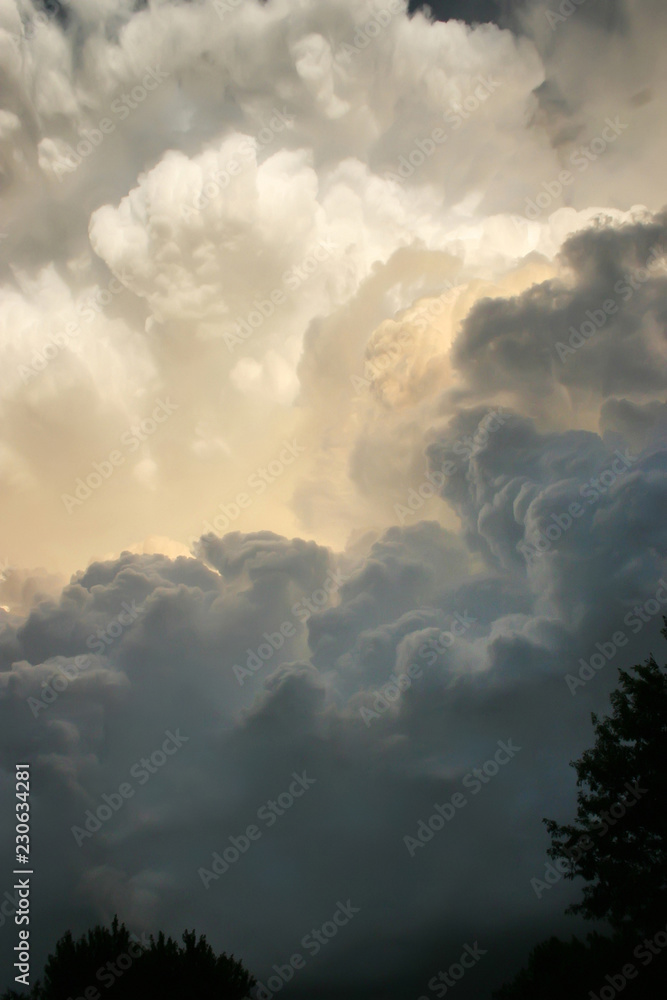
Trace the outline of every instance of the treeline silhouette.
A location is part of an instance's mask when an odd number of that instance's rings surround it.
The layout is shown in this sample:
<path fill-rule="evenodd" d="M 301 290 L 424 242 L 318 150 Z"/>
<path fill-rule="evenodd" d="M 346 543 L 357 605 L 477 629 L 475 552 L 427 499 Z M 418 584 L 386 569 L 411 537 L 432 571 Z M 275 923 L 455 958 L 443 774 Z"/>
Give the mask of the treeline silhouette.
<path fill-rule="evenodd" d="M 665 995 L 667 964 L 667 665 L 660 666 L 653 657 L 628 671 L 619 670 L 619 685 L 611 696 L 612 714 L 601 720 L 592 715 L 596 743 L 571 765 L 577 773 L 577 809 L 575 822 L 563 825 L 548 819 L 544 820 L 552 842 L 548 853 L 553 862 L 550 877 L 584 878 L 583 898 L 565 911 L 608 924 L 611 932 L 606 936 L 593 932 L 583 942 L 574 937 L 567 943 L 553 937 L 534 948 L 523 971 L 493 994 L 495 1000 L 612 1000 L 622 992 L 624 1000 L 654 1000 Z M 667 617 L 661 634 L 667 639 Z"/>
<path fill-rule="evenodd" d="M 76 940 L 69 931 L 57 942 L 54 953 L 48 957 L 42 980 L 36 982 L 29 992 L 9 990 L 2 995 L 2 1000 L 103 1000 L 145 1000 L 152 996 L 165 1000 L 183 1000 L 190 997 L 200 1000 L 243 1000 L 256 981 L 238 960 L 224 954 L 216 955 L 204 936 L 197 937 L 194 931 L 184 931 L 181 944 L 161 932 L 156 939 L 152 935 L 142 941 L 131 935 L 126 926 L 115 917 L 110 928 L 98 925 Z"/>

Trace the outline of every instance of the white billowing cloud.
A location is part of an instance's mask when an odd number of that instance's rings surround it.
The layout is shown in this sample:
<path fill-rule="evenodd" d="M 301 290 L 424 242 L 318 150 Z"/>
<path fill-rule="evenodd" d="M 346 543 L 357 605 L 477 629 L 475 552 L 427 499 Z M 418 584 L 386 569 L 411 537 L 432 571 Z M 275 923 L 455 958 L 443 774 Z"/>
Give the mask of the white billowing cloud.
<path fill-rule="evenodd" d="M 637 618 L 634 607 L 652 607 L 666 577 L 664 347 L 666 221 L 662 130 L 664 17 L 653 0 L 615 5 L 625 16 L 609 31 L 585 5 L 552 32 L 541 4 L 530 5 L 521 37 L 494 25 L 471 27 L 358 0 L 245 0 L 241 5 L 76 3 L 59 20 L 2 0 L 0 38 L 6 85 L 0 127 L 4 195 L 0 327 L 3 438 L 0 444 L 1 507 L 7 551 L 0 550 L 0 708 L 4 757 L 33 760 L 40 820 L 59 865 L 40 866 L 52 924 L 37 945 L 44 949 L 58 932 L 119 913 L 137 929 L 196 927 L 264 975 L 349 896 L 362 912 L 294 982 L 308 996 L 328 983 L 345 995 L 372 996 L 380 981 L 414 992 L 466 938 L 499 942 L 497 912 L 505 913 L 520 945 L 553 929 L 576 888 L 560 883 L 539 901 L 529 885 L 545 868 L 542 815 L 570 816 L 574 795 L 567 763 L 590 742 L 589 712 L 605 710 L 617 667 L 655 650 L 660 613 Z M 500 739 L 523 748 L 447 828 L 411 858 L 403 841 L 495 751 Z M 317 781 L 222 878 L 205 889 L 197 872 L 304 770 Z M 168 731 L 188 737 L 96 835 L 77 844 L 72 833 L 144 756 L 159 750 Z M 565 680 L 619 629 L 628 644 L 573 694 Z M 497 986 L 492 961 L 460 998 Z M 415 662 L 419 673 L 403 691 L 393 682 Z"/>
<path fill-rule="evenodd" d="M 246 3 L 221 15 L 212 5 L 157 4 L 141 11 L 69 8 L 67 24 L 26 12 L 5 118 L 21 156 L 9 162 L 7 250 L 15 262 L 5 281 L 7 403 L 15 421 L 29 409 L 35 430 L 11 441 L 8 465 L 27 485 L 41 537 L 31 533 L 19 558 L 73 569 L 92 554 L 83 539 L 94 522 L 99 555 L 157 533 L 185 543 L 222 503 L 232 503 L 255 469 L 272 458 L 297 422 L 308 428 L 309 455 L 269 498 L 276 528 L 296 531 L 301 522 L 289 496 L 321 476 L 319 457 L 324 431 L 301 419 L 299 363 L 308 328 L 321 317 L 340 315 L 403 247 L 421 249 L 422 272 L 405 286 L 397 274 L 375 314 L 344 334 L 363 346 L 375 327 L 426 294 L 441 292 L 437 254 L 447 250 L 466 264 L 461 279 L 495 280 L 539 244 L 539 225 L 530 237 L 505 217 L 518 161 L 537 175 L 551 168 L 539 135 L 526 127 L 544 71 L 532 43 L 490 25 L 473 30 L 459 23 L 432 24 L 420 13 L 409 20 L 398 3 L 380 32 L 373 4 Z M 106 457 L 134 420 L 146 419 L 163 392 L 179 405 L 179 431 L 168 429 L 169 461 L 157 438 L 144 443 L 136 471 L 129 465 L 72 517 L 61 498 Z M 350 497 L 333 535 L 326 519 L 308 527 L 341 544 L 349 530 L 373 525 L 373 517 L 347 476 L 341 452 L 324 488 Z M 50 398 L 80 397 L 95 414 L 79 444 L 81 404 L 61 406 L 55 423 Z M 54 309 L 84 328 L 54 347 Z M 261 527 L 269 516 L 264 500 L 243 514 L 238 526 Z M 5 515 L 19 532 L 25 503 L 12 491 Z M 156 513 L 152 491 L 176 488 L 168 509 Z M 58 289 L 58 307 L 38 291 L 46 281 Z M 499 200 L 492 219 L 485 201 L 494 189 Z M 22 332 L 20 350 L 12 333 L 17 309 Z M 430 155 L 434 128 L 448 134 Z M 40 459 L 45 449 L 53 457 L 49 472 Z M 181 496 L 176 478 L 194 487 Z M 30 475 L 39 464 L 39 494 Z M 356 447 L 347 435 L 341 446 L 348 453 Z M 201 426 L 207 427 L 211 445 L 202 444 Z M 81 315 L 92 295 L 95 313 Z M 341 372 L 344 390 L 355 371 Z M 40 299 L 50 315 L 34 312 Z"/>

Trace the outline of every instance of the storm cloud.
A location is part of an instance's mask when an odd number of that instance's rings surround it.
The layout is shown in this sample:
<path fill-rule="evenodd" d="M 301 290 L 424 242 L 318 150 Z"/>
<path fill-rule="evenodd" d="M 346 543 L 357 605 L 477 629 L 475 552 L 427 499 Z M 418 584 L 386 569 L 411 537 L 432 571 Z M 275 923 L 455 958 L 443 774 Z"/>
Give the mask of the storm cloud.
<path fill-rule="evenodd" d="M 461 998 L 484 996 L 517 968 L 535 940 L 581 927 L 562 913 L 579 888 L 562 880 L 538 896 L 530 882 L 545 873 L 547 839 L 541 817 L 569 818 L 576 790 L 568 762 L 591 742 L 590 713 L 606 711 L 617 670 L 656 651 L 667 600 L 665 345 L 667 250 L 664 179 L 664 9 L 658 2 L 584 3 L 554 21 L 555 3 L 443 4 L 417 10 L 356 0 L 61 5 L 56 12 L 3 0 L 0 9 L 2 191 L 0 514 L 0 708 L 3 787 L 9 796 L 15 761 L 32 762 L 36 963 L 67 927 L 77 931 L 117 913 L 136 932 L 196 927 L 217 947 L 239 956 L 263 983 L 299 951 L 306 961 L 284 989 L 285 996 L 414 998 L 469 945 L 484 952 L 457 988 Z M 11 882 L 0 914 L 3 976 L 11 980 Z M 1 829 L 5 857 L 14 841 L 7 811 Z"/>

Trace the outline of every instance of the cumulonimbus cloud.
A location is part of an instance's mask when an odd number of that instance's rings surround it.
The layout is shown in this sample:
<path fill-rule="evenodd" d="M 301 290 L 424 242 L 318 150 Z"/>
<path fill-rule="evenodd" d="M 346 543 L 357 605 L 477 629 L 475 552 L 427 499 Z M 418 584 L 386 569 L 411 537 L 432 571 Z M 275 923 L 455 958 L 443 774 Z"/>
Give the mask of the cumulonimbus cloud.
<path fill-rule="evenodd" d="M 42 952 L 60 930 L 119 913 L 138 930 L 193 925 L 264 976 L 347 899 L 361 911 L 294 979 L 294 991 L 389 996 L 416 989 L 469 939 L 514 956 L 543 929 L 555 929 L 572 889 L 561 883 L 538 901 L 529 884 L 544 862 L 543 813 L 567 815 L 573 790 L 567 764 L 589 741 L 589 712 L 604 710 L 617 666 L 654 649 L 665 600 L 665 217 L 662 65 L 664 13 L 656 2 L 615 3 L 610 24 L 592 0 L 554 27 L 541 4 L 522 4 L 508 27 L 435 21 L 396 2 L 157 3 L 144 8 L 71 5 L 57 18 L 6 1 L 0 9 L 0 42 L 7 95 L 0 122 L 5 204 L 2 283 L 2 515 L 8 551 L 1 551 L 0 709 L 5 760 L 31 759 L 35 781 L 36 852 L 50 924 L 38 940 Z M 233 843 L 304 769 L 316 782 L 207 888 L 196 872 Z M 467 805 L 419 847 L 406 851 L 405 838 L 459 791 Z M 523 749 L 475 792 L 462 780 L 510 740 Z M 473 997 L 497 982 L 503 963 L 494 958 L 459 987 Z M 185 737 L 173 754 L 162 750 L 167 732 Z"/>

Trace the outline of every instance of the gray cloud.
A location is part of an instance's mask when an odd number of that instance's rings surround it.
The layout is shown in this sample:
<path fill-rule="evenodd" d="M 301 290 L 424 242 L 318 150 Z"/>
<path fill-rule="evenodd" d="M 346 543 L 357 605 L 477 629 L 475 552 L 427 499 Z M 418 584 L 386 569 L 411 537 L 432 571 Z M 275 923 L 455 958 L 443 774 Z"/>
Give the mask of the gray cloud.
<path fill-rule="evenodd" d="M 528 881 L 542 866 L 541 812 L 566 807 L 572 789 L 565 761 L 588 738 L 588 709 L 602 705 L 613 680 L 610 672 L 574 703 L 563 674 L 606 633 L 625 602 L 646 598 L 654 587 L 655 558 L 629 568 L 638 546 L 625 543 L 631 511 L 612 490 L 594 517 L 606 516 L 602 532 L 562 539 L 567 550 L 544 560 L 546 577 L 525 569 L 516 554 L 502 553 L 491 570 L 468 575 L 459 545 L 433 523 L 391 530 L 350 573 L 331 605 L 300 625 L 299 638 L 249 683 L 253 702 L 242 699 L 232 670 L 235 657 L 278 626 L 289 605 L 323 580 L 332 562 L 325 549 L 268 533 L 201 540 L 209 562 L 126 555 L 114 563 L 94 564 L 67 587 L 58 601 L 36 607 L 24 624 L 4 632 L 3 729 L 6 753 L 34 759 L 38 806 L 62 865 L 49 869 L 47 893 L 58 902 L 54 927 L 118 910 L 138 928 L 191 922 L 244 957 L 261 975 L 294 952 L 311 925 L 318 926 L 340 897 L 362 907 L 359 918 L 304 970 L 300 990 L 332 975 L 342 988 L 360 989 L 369 977 L 422 975 L 470 938 L 498 947 L 496 907 L 509 908 L 520 934 L 555 920 L 569 894 L 563 885 L 538 902 Z M 546 443 L 517 417 L 466 468 L 477 480 L 478 510 L 506 492 L 484 481 L 501 455 L 509 483 L 527 472 L 542 482 L 533 503 L 555 494 L 554 483 L 578 483 L 603 466 L 609 454 L 600 440 L 555 435 Z M 434 807 L 462 789 L 462 777 L 491 756 L 497 741 L 511 739 L 525 750 L 413 858 L 403 844 Z M 196 871 L 247 828 L 264 802 L 276 798 L 294 771 L 315 777 L 313 789 L 206 891 Z M 88 652 L 86 638 L 116 614 L 123 601 L 139 612 L 121 636 L 34 719 L 27 703 L 60 658 Z M 181 732 L 189 741 L 100 830 L 78 847 L 70 830 L 128 779 L 133 765 L 160 747 L 166 730 Z M 423 673 L 378 722 L 366 726 L 360 711 L 384 680 L 413 660 Z M 420 656 L 425 643 L 443 630 L 456 610 L 475 616 L 475 625 L 432 663 Z M 495 959 L 477 983 L 470 979 L 471 996 L 501 968 Z M 643 527 L 654 551 L 659 542 L 660 523 L 647 520 Z M 494 521 L 480 532 L 489 545 L 507 530 Z M 650 478 L 634 480 L 633 495 L 659 486 Z M 649 649 L 655 628 L 641 635 L 632 652 Z M 388 967 L 386 943 L 394 935 L 400 943 Z M 586 616 L 581 613 L 594 579 L 598 590 Z M 613 558 L 617 572 L 599 595 Z M 434 868 L 442 875 L 432 891 Z"/>
<path fill-rule="evenodd" d="M 603 397 L 626 393 L 648 396 L 664 388 L 664 346 L 660 332 L 666 303 L 667 285 L 664 254 L 667 249 L 667 233 L 663 214 L 650 221 L 618 228 L 590 229 L 569 238 L 561 252 L 563 276 L 538 285 L 511 299 L 479 302 L 466 319 L 454 349 L 454 359 L 476 387 L 488 390 L 509 390 L 536 399 L 556 392 L 561 385 L 573 394 L 594 391 Z"/>
<path fill-rule="evenodd" d="M 664 16 L 658 3 L 586 3 L 553 28 L 542 4 L 443 5 L 408 18 L 400 5 L 376 33 L 376 7 L 353 1 L 243 3 L 221 18 L 212 3 L 84 10 L 70 5 L 53 19 L 5 4 L 0 15 L 6 102 L 0 116 L 6 218 L 0 323 L 3 387 L 0 474 L 7 553 L 0 549 L 0 741 L 6 775 L 19 758 L 32 762 L 37 963 L 58 934 L 117 914 L 138 931 L 194 926 L 265 979 L 348 899 L 360 912 L 293 977 L 289 996 L 415 997 L 475 940 L 489 953 L 459 985 L 460 997 L 480 997 L 517 968 L 532 941 L 579 925 L 560 916 L 578 888 L 560 882 L 538 901 L 529 884 L 546 862 L 542 815 L 571 816 L 575 790 L 568 763 L 590 743 L 590 711 L 605 711 L 617 668 L 656 650 L 667 570 L 664 347 L 667 229 L 662 117 Z M 580 148 L 599 137 L 608 117 L 629 125 L 567 183 L 556 180 Z M 411 855 L 404 839 L 459 792 L 466 804 Z M 522 749 L 476 790 L 465 778 L 493 758 L 502 740 Z M 71 514 L 61 498 L 96 468 L 101 481 Z M 178 404 L 174 417 L 150 435 L 141 428 L 164 396 Z M 197 872 L 231 847 L 239 855 L 206 889 Z M 306 794 L 264 813 L 304 772 L 315 781 Z M 581 687 L 567 684 L 594 656 L 604 661 Z M 9 974 L 9 920 L 0 925 L 3 975 Z M 254 822 L 262 835 L 242 850 L 235 846 Z M 228 336 L 244 323 L 253 331 L 231 350 Z M 481 78 L 491 81 L 488 99 L 473 96 Z M 448 129 L 447 141 L 427 146 L 435 128 Z M 4 821 L 1 839 L 7 854 L 15 834 Z"/>

